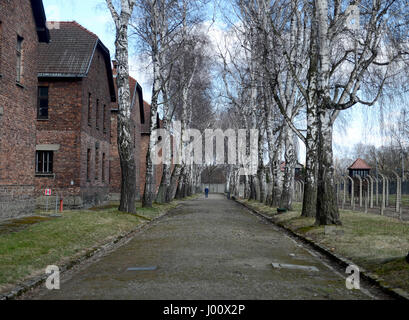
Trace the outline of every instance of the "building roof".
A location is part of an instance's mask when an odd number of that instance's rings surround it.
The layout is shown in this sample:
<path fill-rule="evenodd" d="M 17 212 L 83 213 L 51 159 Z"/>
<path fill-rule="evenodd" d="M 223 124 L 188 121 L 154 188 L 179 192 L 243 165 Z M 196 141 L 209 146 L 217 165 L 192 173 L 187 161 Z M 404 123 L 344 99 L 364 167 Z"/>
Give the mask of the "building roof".
<path fill-rule="evenodd" d="M 43 42 L 48 43 L 50 40 L 50 34 L 46 24 L 47 23 L 46 18 L 45 12 L 42 0 L 31 0 L 31 5 L 36 25 L 39 42 Z"/>
<path fill-rule="evenodd" d="M 52 22 L 56 27 L 50 30 L 51 41 L 47 44 L 40 44 L 39 49 L 38 72 L 38 77 L 53 78 L 58 78 L 62 77 L 71 78 L 80 78 L 87 77 L 94 55 L 96 48 L 100 49 L 104 57 L 107 70 L 108 78 L 112 101 L 116 101 L 116 97 L 115 92 L 112 74 L 110 55 L 109 51 L 99 39 L 96 35 L 74 21 L 69 22 Z"/>
<path fill-rule="evenodd" d="M 359 158 L 354 161 L 354 163 L 347 169 L 354 170 L 370 170 L 371 168 L 363 159 Z"/>

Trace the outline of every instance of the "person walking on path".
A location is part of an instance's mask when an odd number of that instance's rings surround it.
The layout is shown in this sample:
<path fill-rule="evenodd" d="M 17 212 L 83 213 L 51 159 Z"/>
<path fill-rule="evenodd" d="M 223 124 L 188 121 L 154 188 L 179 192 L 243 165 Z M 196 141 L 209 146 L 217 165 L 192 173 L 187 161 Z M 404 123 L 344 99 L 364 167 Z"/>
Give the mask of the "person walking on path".
<path fill-rule="evenodd" d="M 208 198 L 209 193 L 209 189 L 207 186 L 205 189 L 205 197 Z"/>

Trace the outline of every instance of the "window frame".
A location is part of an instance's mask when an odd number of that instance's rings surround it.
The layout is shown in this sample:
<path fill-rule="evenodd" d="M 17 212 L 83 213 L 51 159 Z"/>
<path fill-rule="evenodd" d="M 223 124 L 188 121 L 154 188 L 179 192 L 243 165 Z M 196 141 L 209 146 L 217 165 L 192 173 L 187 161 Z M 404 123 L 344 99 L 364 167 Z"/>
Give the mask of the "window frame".
<path fill-rule="evenodd" d="M 96 122 L 95 120 L 96 124 L 96 129 L 99 130 L 99 116 L 100 118 L 99 109 L 99 101 L 100 103 L 99 99 L 96 99 Z"/>
<path fill-rule="evenodd" d="M 53 151 L 45 150 L 37 150 L 36 152 L 35 165 L 35 171 L 36 175 L 53 175 L 54 173 L 54 153 Z M 40 163 L 42 167 L 40 171 L 39 169 Z M 47 159 L 44 158 L 47 157 Z M 41 161 L 40 159 L 41 156 Z"/>
<path fill-rule="evenodd" d="M 99 147 L 97 146 L 95 146 L 95 169 L 94 180 L 99 180 L 99 160 L 100 162 L 99 155 Z"/>
<path fill-rule="evenodd" d="M 102 181 L 104 183 L 106 182 L 105 169 L 106 155 L 104 152 L 102 155 Z"/>
<path fill-rule="evenodd" d="M 107 132 L 106 119 L 106 104 L 104 104 L 103 107 L 103 133 L 106 133 Z"/>
<path fill-rule="evenodd" d="M 16 83 L 20 84 L 22 83 L 23 75 L 23 44 L 24 38 L 19 35 L 17 35 L 16 52 Z"/>
<path fill-rule="evenodd" d="M 90 91 L 88 94 L 88 125 L 91 126 L 92 112 L 92 95 Z"/>
<path fill-rule="evenodd" d="M 37 97 L 37 120 L 48 120 L 49 118 L 49 87 L 47 86 L 38 86 Z M 47 106 L 46 108 L 47 112 L 47 116 L 41 116 L 40 114 L 40 110 L 42 109 L 46 109 L 43 107 L 41 107 L 41 100 L 46 98 L 45 97 L 45 96 L 40 95 L 41 88 L 42 89 L 47 89 L 47 93 L 46 97 L 47 101 Z"/>
<path fill-rule="evenodd" d="M 87 164 L 86 169 L 86 176 L 87 182 L 90 182 L 91 180 L 91 150 L 89 147 L 87 150 L 87 161 L 86 166 Z"/>

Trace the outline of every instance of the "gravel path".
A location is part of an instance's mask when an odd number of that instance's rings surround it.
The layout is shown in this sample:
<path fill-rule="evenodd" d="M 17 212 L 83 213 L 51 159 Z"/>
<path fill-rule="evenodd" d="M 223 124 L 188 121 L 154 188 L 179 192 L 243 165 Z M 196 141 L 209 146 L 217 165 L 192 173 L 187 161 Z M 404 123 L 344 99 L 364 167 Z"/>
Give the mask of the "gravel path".
<path fill-rule="evenodd" d="M 50 291 L 41 288 L 36 294 L 35 299 L 370 299 L 371 297 L 358 290 L 346 290 L 345 279 L 323 260 L 278 230 L 269 223 L 255 216 L 238 204 L 225 198 L 221 195 L 211 195 L 207 200 L 203 197 L 195 200 L 187 201 L 164 217 L 135 235 L 133 239 L 123 246 L 77 271 L 72 276 L 63 276 L 61 280 L 61 289 Z M 272 262 L 316 267 L 319 272 L 293 269 L 273 269 Z M 144 268 L 156 270 L 141 270 L 129 271 L 128 268 Z"/>

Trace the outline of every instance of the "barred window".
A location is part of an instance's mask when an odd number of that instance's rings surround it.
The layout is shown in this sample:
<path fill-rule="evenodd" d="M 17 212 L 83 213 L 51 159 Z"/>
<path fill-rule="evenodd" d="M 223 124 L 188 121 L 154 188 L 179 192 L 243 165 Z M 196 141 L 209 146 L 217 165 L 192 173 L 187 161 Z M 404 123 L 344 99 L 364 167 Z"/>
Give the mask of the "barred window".
<path fill-rule="evenodd" d="M 48 87 L 47 87 L 42 86 L 38 87 L 38 97 L 37 114 L 37 118 L 40 119 L 48 119 Z"/>
<path fill-rule="evenodd" d="M 53 152 L 51 151 L 36 151 L 36 173 L 39 174 L 52 174 L 53 172 Z"/>
<path fill-rule="evenodd" d="M 103 110 L 103 132 L 106 133 L 106 106 L 104 103 Z"/>
<path fill-rule="evenodd" d="M 96 129 L 99 130 L 99 99 L 97 99 L 96 102 Z"/>
<path fill-rule="evenodd" d="M 102 182 L 105 182 L 105 166 L 106 158 L 105 153 L 103 153 L 102 158 Z"/>
<path fill-rule="evenodd" d="M 22 52 L 23 38 L 17 35 L 16 57 L 17 58 L 16 71 L 16 80 L 19 84 L 21 82 L 22 74 Z"/>
<path fill-rule="evenodd" d="M 2 21 L 0 21 L 0 79 L 2 75 L 1 74 L 1 66 L 2 48 L 3 43 L 2 36 Z"/>
<path fill-rule="evenodd" d="M 95 180 L 98 180 L 99 178 L 99 149 L 97 145 L 95 148 L 95 177 L 94 175 Z"/>
<path fill-rule="evenodd" d="M 91 125 L 92 112 L 92 108 L 91 93 L 88 93 L 88 125 Z"/>
<path fill-rule="evenodd" d="M 91 149 L 87 149 L 87 171 L 86 173 L 87 181 L 90 181 L 90 168 L 91 170 L 90 166 L 91 154 Z"/>

